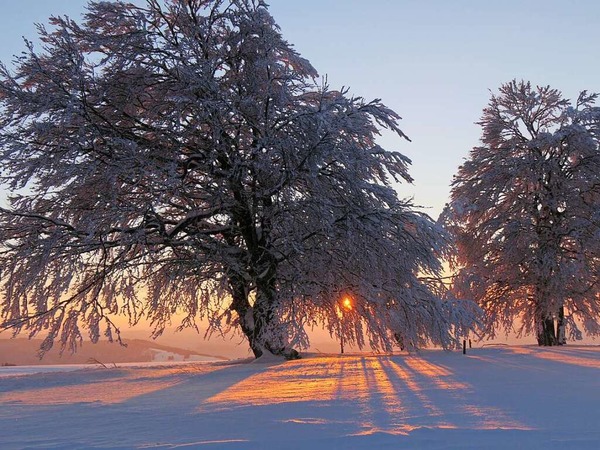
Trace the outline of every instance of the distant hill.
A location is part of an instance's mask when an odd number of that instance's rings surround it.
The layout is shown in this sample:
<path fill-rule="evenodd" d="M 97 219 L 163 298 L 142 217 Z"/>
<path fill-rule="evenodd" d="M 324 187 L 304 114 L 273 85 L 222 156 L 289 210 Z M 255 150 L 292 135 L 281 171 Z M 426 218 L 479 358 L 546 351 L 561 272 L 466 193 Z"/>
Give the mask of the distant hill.
<path fill-rule="evenodd" d="M 43 364 L 47 365 L 64 364 L 84 364 L 94 360 L 106 364 L 130 362 L 171 361 L 229 359 L 221 356 L 209 355 L 190 350 L 169 346 L 162 345 L 155 342 L 138 339 L 125 340 L 126 347 L 122 346 L 117 343 L 110 343 L 103 341 L 93 344 L 87 341 L 73 354 L 67 351 L 60 355 L 59 345 L 47 352 L 41 360 L 37 354 L 43 340 L 15 338 L 17 339 L 0 339 L 0 365 L 32 365 Z"/>

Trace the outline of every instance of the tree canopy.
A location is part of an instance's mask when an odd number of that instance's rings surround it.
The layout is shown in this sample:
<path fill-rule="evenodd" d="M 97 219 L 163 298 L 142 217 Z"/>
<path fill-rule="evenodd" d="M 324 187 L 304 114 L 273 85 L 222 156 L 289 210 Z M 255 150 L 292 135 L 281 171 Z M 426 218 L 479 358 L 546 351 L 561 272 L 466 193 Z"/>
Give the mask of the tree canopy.
<path fill-rule="evenodd" d="M 40 26 L 41 52 L 33 47 L 16 61 L 16 69 L 0 68 L 0 152 L 3 182 L 11 192 L 9 207 L 0 209 L 0 263 L 2 287 L 2 327 L 36 333 L 47 330 L 46 349 L 58 338 L 64 347 L 75 348 L 85 328 L 94 342 L 104 333 L 110 340 L 118 331 L 111 317 L 125 313 L 133 324 L 149 318 L 158 336 L 176 314 L 181 316 L 181 327 L 197 327 L 200 320 L 208 322 L 208 333 L 242 332 L 257 357 L 266 352 L 293 356 L 292 347 L 307 347 L 306 329 L 320 325 L 351 343 L 389 349 L 399 336 L 416 346 L 431 341 L 445 346 L 472 321 L 474 313 L 427 280 L 441 274 L 440 262 L 449 242 L 440 227 L 395 192 L 396 182 L 411 182 L 406 156 L 380 147 L 375 141 L 382 126 L 405 138 L 398 126 L 399 116 L 379 101 L 350 96 L 346 89 L 332 90 L 285 40 L 263 2 L 251 0 L 192 0 L 167 2 L 148 0 L 144 7 L 121 2 L 90 2 L 82 23 L 63 17 L 52 17 L 50 30 Z M 352 297 L 352 309 L 342 312 L 339 301 L 346 296 Z"/>
<path fill-rule="evenodd" d="M 581 336 L 581 328 L 592 335 L 600 334 L 600 109 L 594 105 L 598 95 L 582 91 L 575 103 L 563 98 L 560 92 L 547 86 L 533 87 L 529 82 L 513 81 L 501 86 L 498 94 L 493 94 L 479 124 L 482 128 L 481 145 L 473 149 L 453 181 L 451 199 L 444 214 L 446 224 L 456 240 L 458 250 L 453 261 L 457 273 L 455 295 L 475 299 L 485 311 L 488 335 L 494 335 L 498 327 L 510 331 L 520 319 L 520 334 L 535 333 L 541 346 L 560 344 L 565 341 L 565 329 L 574 340 Z"/>

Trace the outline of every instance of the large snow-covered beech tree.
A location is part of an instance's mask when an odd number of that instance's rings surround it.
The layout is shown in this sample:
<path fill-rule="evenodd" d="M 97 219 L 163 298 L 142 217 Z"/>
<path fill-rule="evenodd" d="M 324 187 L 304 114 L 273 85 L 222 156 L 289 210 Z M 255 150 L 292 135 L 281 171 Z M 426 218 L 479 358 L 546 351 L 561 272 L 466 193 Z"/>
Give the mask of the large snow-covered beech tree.
<path fill-rule="evenodd" d="M 582 92 L 574 104 L 562 97 L 560 92 L 549 87 L 532 87 L 529 82 L 513 81 L 501 86 L 498 94 L 492 96 L 479 123 L 483 129 L 482 145 L 474 148 L 453 181 L 451 200 L 444 214 L 447 226 L 456 238 L 458 250 L 454 260 L 457 276 L 455 290 L 457 295 L 475 299 L 485 311 L 487 330 L 492 337 L 498 327 L 508 331 L 517 323 L 521 334 L 535 334 L 540 345 L 559 345 L 565 343 L 567 333 L 576 340 L 581 334 L 581 328 L 591 335 L 600 334 L 600 108 L 593 105 L 598 95 Z"/>
<path fill-rule="evenodd" d="M 256 357 L 266 352 L 295 356 L 294 348 L 307 346 L 306 328 L 322 326 L 349 343 L 390 349 L 397 335 L 416 345 L 429 341 L 446 346 L 471 323 L 473 312 L 454 300 L 442 298 L 426 277 L 437 277 L 448 240 L 433 221 L 398 196 L 391 183 L 411 180 L 407 169 L 410 161 L 399 153 L 386 151 L 374 142 L 381 126 L 404 138 L 397 124 L 400 117 L 377 100 L 368 102 L 319 83 L 315 69 L 283 39 L 263 2 L 253 0 L 182 0 L 165 3 L 150 0 L 142 7 L 122 2 L 91 2 L 82 23 L 58 16 L 51 19 L 52 28 L 38 27 L 43 47 L 37 52 L 31 44 L 11 71 L 3 65 L 0 71 L 0 145 L 3 183 L 11 193 L 8 206 L 0 210 L 0 263 L 2 288 L 2 327 L 47 334 L 43 351 L 57 341 L 74 350 L 86 329 L 93 342 L 103 333 L 110 339 L 119 335 L 113 316 L 125 313 L 132 324 L 149 319 L 157 336 L 176 317 L 183 328 L 207 324 L 207 333 L 242 332 Z M 349 295 L 353 307 L 340 309 L 340 300 Z"/>

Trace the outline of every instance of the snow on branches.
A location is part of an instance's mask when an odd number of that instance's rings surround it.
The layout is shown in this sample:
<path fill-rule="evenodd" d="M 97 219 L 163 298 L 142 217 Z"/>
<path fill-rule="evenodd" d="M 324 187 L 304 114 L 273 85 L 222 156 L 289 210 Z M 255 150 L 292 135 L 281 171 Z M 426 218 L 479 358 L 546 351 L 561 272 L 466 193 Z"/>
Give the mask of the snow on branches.
<path fill-rule="evenodd" d="M 381 148 L 375 141 L 382 126 L 405 138 L 398 126 L 399 116 L 377 100 L 367 101 L 318 83 L 316 70 L 285 41 L 263 3 L 250 0 L 149 2 L 144 8 L 122 2 L 91 2 L 82 24 L 60 16 L 51 19 L 52 29 L 40 28 L 42 52 L 31 49 L 18 61 L 15 72 L 0 67 L 0 153 L 3 183 L 12 191 L 9 207 L 0 210 L 0 267 L 2 271 L 2 327 L 49 332 L 47 347 L 56 339 L 72 348 L 81 337 L 82 323 L 95 342 L 103 332 L 110 338 L 116 330 L 111 317 L 125 313 L 132 324 L 149 318 L 158 336 L 177 313 L 183 327 L 197 327 L 200 320 L 208 322 L 208 333 L 242 332 L 257 357 L 266 352 L 295 356 L 291 346 L 307 346 L 306 327 L 321 326 L 355 344 L 389 349 L 400 335 L 415 346 L 429 341 L 446 346 L 472 319 L 451 301 L 441 299 L 434 285 L 419 276 L 437 276 L 442 270 L 438 259 L 446 246 L 444 234 L 428 217 L 415 211 L 410 202 L 399 199 L 391 183 L 410 180 L 407 157 Z M 342 295 L 351 295 L 355 304 L 341 322 L 338 302 Z"/>
<path fill-rule="evenodd" d="M 498 94 L 492 96 L 479 124 L 482 128 L 482 145 L 473 149 L 468 160 L 461 167 L 453 182 L 452 199 L 444 214 L 447 227 L 455 237 L 458 251 L 452 262 L 459 273 L 454 287 L 456 295 L 476 299 L 486 314 L 488 335 L 494 336 L 497 326 L 511 331 L 517 317 L 521 322 L 520 334 L 535 333 L 541 346 L 565 343 L 565 332 L 575 339 L 581 336 L 580 326 L 591 335 L 600 334 L 600 300 L 600 108 L 593 106 L 598 96 L 582 91 L 574 105 L 551 87 L 533 87 L 529 82 L 513 81 L 501 86 Z"/>

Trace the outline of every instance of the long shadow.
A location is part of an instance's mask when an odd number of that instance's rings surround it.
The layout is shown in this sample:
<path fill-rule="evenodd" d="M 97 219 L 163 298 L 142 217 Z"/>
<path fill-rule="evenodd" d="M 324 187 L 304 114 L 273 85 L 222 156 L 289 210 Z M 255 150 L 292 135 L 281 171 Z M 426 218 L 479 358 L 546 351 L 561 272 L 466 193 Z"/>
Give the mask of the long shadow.
<path fill-rule="evenodd" d="M 560 348 L 553 347 L 555 348 L 543 348 L 532 351 L 531 355 L 536 358 L 546 360 L 548 360 L 562 364 L 572 365 L 587 369 L 600 369 L 600 352 L 592 352 L 575 348 L 574 349 L 566 347 Z"/>
<path fill-rule="evenodd" d="M 413 359 L 406 359 L 394 358 L 389 364 L 389 369 L 395 370 L 399 379 L 406 383 L 409 389 L 421 403 L 421 412 L 427 412 L 419 417 L 411 417 L 409 423 L 415 426 L 440 428 L 489 430 L 494 429 L 502 429 L 525 430 L 530 429 L 511 416 L 509 411 L 485 403 L 474 391 L 472 386 L 463 382 L 459 382 L 450 367 L 434 364 L 423 358 Z"/>
<path fill-rule="evenodd" d="M 335 398 L 339 400 L 343 397 L 344 387 L 344 382 L 346 371 L 346 362 L 342 360 L 339 364 L 340 369 L 338 379 L 335 395 Z"/>
<path fill-rule="evenodd" d="M 125 448 L 134 448 L 140 442 L 160 443 L 164 438 L 173 442 L 173 436 L 190 436 L 190 430 L 198 430 L 200 435 L 209 430 L 223 430 L 223 423 L 217 423 L 221 418 L 197 414 L 197 407 L 205 400 L 256 374 L 272 368 L 278 364 L 238 364 L 234 365 L 222 365 L 210 372 L 202 372 L 195 376 L 190 370 L 182 374 L 173 373 L 151 378 L 155 382 L 173 381 L 173 377 L 179 378 L 176 383 L 141 395 L 133 395 L 125 401 L 107 404 L 102 402 L 84 403 L 77 402 L 55 405 L 3 403 L 0 409 L 4 425 L 0 427 L 0 449 L 29 447 L 58 448 L 86 448 L 94 446 L 116 448 L 121 445 Z M 52 381 L 67 374 L 54 374 L 45 376 L 60 387 L 83 383 L 81 374 L 71 374 L 68 382 Z M 87 383 L 128 374 L 127 370 L 119 371 L 109 370 L 104 375 L 99 371 Z M 120 389 L 128 390 L 128 382 L 125 378 Z M 29 379 L 29 388 L 34 389 L 39 387 Z M 56 427 L 58 417 L 63 425 Z M 21 392 L 26 390 L 25 385 L 20 385 Z M 173 405 L 174 397 L 179 401 Z"/>
<path fill-rule="evenodd" d="M 492 349 L 474 349 L 467 354 L 466 359 L 472 361 L 484 362 L 491 365 L 514 369 L 519 371 L 524 370 L 531 372 L 533 376 L 538 376 L 542 373 L 550 371 L 557 371 L 558 369 L 550 365 L 544 366 L 540 366 L 532 356 L 533 351 L 524 347 L 517 348 L 509 347 L 503 347 Z"/>
<path fill-rule="evenodd" d="M 363 359 L 362 364 L 364 372 L 364 376 L 368 389 L 368 403 L 363 408 L 364 423 L 363 428 L 366 433 L 382 432 L 389 433 L 406 434 L 409 430 L 406 426 L 406 419 L 410 406 L 403 394 L 405 390 L 398 382 L 397 377 L 385 366 L 390 363 L 388 357 L 383 357 Z"/>
<path fill-rule="evenodd" d="M 89 384 L 95 383 L 99 381 L 104 381 L 124 376 L 128 373 L 128 369 L 111 369 L 93 368 L 91 367 L 73 371 L 39 373 L 22 376 L 10 376 L 0 378 L 0 393 L 5 392 L 11 392 L 23 390 L 30 390 L 33 384 L 39 388 L 46 388 L 65 387 L 74 385 Z"/>
<path fill-rule="evenodd" d="M 403 424 L 406 427 L 431 426 L 435 424 L 435 417 L 440 415 L 439 409 L 431 400 L 425 391 L 421 380 L 417 379 L 406 363 L 403 357 L 395 357 L 393 358 L 387 358 L 381 361 L 383 370 L 386 372 L 392 386 L 397 395 L 404 405 Z"/>
<path fill-rule="evenodd" d="M 123 403 L 129 407 L 138 407 L 146 405 L 156 406 L 163 399 L 168 399 L 174 396 L 184 399 L 184 403 L 179 403 L 180 412 L 195 412 L 200 405 L 208 399 L 225 391 L 251 377 L 284 364 L 282 361 L 275 363 L 258 364 L 248 363 L 218 365 L 219 369 L 209 372 L 196 375 L 188 373 L 184 376 L 182 381 L 171 387 L 147 394 L 139 395 Z"/>

